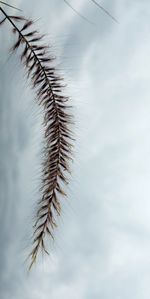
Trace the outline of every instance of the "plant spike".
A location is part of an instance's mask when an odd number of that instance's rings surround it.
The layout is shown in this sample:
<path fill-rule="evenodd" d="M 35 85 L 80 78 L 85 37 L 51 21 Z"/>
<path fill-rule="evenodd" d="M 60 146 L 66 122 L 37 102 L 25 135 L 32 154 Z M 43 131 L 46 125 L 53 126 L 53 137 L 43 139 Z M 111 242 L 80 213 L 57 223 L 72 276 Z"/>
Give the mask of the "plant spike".
<path fill-rule="evenodd" d="M 37 99 L 38 103 L 43 107 L 44 113 L 44 124 L 45 132 L 44 139 L 45 143 L 44 148 L 44 157 L 42 173 L 42 181 L 40 190 L 41 194 L 41 198 L 38 204 L 36 216 L 36 221 L 34 226 L 33 241 L 33 248 L 29 256 L 31 261 L 29 269 L 31 269 L 37 258 L 38 253 L 41 250 L 48 254 L 45 244 L 47 237 L 53 238 L 53 232 L 56 226 L 55 216 L 60 215 L 61 211 L 60 197 L 66 195 L 63 189 L 63 184 L 68 184 L 66 173 L 69 173 L 69 161 L 71 160 L 72 150 L 72 133 L 70 129 L 72 122 L 72 116 L 67 110 L 71 107 L 67 106 L 68 98 L 62 94 L 63 86 L 61 82 L 63 80 L 56 73 L 55 68 L 52 63 L 54 59 L 48 52 L 48 47 L 42 44 L 43 37 L 36 30 L 32 29 L 33 21 L 24 18 L 19 16 L 9 16 L 0 6 L 0 10 L 3 14 L 4 18 L 1 23 L 2 25 L 7 19 L 13 27 L 13 33 L 17 35 L 17 40 L 12 48 L 13 52 L 19 48 L 22 48 L 21 59 L 27 70 L 27 77 L 31 77 L 32 84 L 36 91 Z M 18 21 L 21 26 L 18 26 Z"/>

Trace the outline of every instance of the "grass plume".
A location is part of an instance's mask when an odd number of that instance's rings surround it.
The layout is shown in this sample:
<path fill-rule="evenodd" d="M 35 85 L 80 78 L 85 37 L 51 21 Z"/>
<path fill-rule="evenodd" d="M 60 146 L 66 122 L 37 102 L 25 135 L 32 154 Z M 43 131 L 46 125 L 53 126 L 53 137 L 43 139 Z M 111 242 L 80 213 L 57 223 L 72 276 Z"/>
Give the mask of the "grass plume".
<path fill-rule="evenodd" d="M 16 35 L 16 40 L 12 48 L 13 52 L 20 48 L 21 55 L 21 59 L 27 71 L 27 77 L 29 77 L 36 92 L 36 98 L 39 105 L 42 105 L 44 113 L 44 120 L 43 122 L 45 130 L 44 141 L 44 160 L 42 166 L 42 179 L 40 191 L 41 195 L 37 210 L 33 236 L 33 246 L 30 255 L 30 269 L 37 258 L 38 253 L 42 250 L 46 253 L 48 253 L 45 243 L 47 237 L 53 238 L 53 232 L 56 225 L 56 215 L 60 215 L 61 211 L 60 196 L 66 196 L 64 189 L 64 185 L 69 183 L 68 182 L 66 175 L 69 171 L 69 162 L 72 158 L 72 133 L 70 129 L 72 122 L 72 115 L 69 114 L 68 97 L 64 96 L 62 92 L 63 88 L 62 79 L 56 72 L 55 68 L 53 65 L 54 58 L 50 55 L 48 47 L 43 42 L 43 36 L 38 33 L 38 31 L 33 29 L 33 21 L 20 16 L 8 15 L 0 6 L 0 10 L 4 17 L 1 21 L 0 24 L 4 24 L 7 19 L 12 27 L 12 32 Z"/>

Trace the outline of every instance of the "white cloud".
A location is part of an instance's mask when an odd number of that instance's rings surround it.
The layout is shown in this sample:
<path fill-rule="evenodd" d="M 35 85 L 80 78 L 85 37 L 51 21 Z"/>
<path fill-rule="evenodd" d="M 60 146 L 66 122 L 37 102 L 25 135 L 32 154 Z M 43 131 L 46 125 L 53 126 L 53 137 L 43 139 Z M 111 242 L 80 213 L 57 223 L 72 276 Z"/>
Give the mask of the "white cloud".
<path fill-rule="evenodd" d="M 12 298 L 51 299 L 63 298 L 80 299 L 119 298 L 124 299 L 131 298 L 148 299 L 150 294 L 149 282 L 150 270 L 150 260 L 149 256 L 150 242 L 150 222 L 149 218 L 150 206 L 150 189 L 149 185 L 150 171 L 150 141 L 149 134 L 150 130 L 149 73 L 150 60 L 149 55 L 149 3 L 145 1 L 127 1 L 114 1 L 116 14 L 119 18 L 120 24 L 111 24 L 109 19 L 105 20 L 105 25 L 98 30 L 89 29 L 88 25 L 78 26 L 78 19 L 69 8 L 62 5 L 61 24 L 57 21 L 57 6 L 52 4 L 53 12 L 52 20 L 47 13 L 46 19 L 49 19 L 49 32 L 53 31 L 53 37 L 60 35 L 66 31 L 75 36 L 79 36 L 78 43 L 84 44 L 75 60 L 69 62 L 71 66 L 77 64 L 78 70 L 66 75 L 67 79 L 71 78 L 74 82 L 68 89 L 70 93 L 74 95 L 78 123 L 76 124 L 77 140 L 75 168 L 69 193 L 70 197 L 64 205 L 63 213 L 56 236 L 56 242 L 53 249 L 51 258 L 39 263 L 28 278 L 20 267 L 24 268 L 21 256 L 16 262 L 19 245 L 15 237 L 13 247 L 9 242 L 7 266 L 4 271 L 2 299 Z M 27 147 L 23 152 L 17 148 L 17 156 L 21 165 L 17 168 L 19 172 L 15 192 L 19 191 L 24 224 L 27 211 L 30 205 L 25 199 L 36 187 L 36 181 L 33 187 L 30 181 L 34 171 L 30 173 L 29 165 L 32 164 L 33 168 L 38 164 L 37 158 L 34 158 L 34 141 L 32 144 L 32 133 L 24 122 L 23 126 L 27 131 Z M 70 40 L 66 35 L 64 43 L 65 56 L 70 54 L 67 47 Z M 39 6 L 34 8 L 34 14 L 46 14 L 44 4 L 41 13 Z M 78 1 L 77 8 L 81 4 L 83 11 L 88 9 L 88 3 Z M 16 228 L 21 219 L 17 217 L 14 221 Z M 30 183 L 26 191 L 25 179 Z M 29 11 L 30 5 L 22 1 L 22 6 L 27 5 Z M 46 29 L 47 21 L 43 20 L 43 25 Z M 21 236 L 23 227 L 17 230 Z M 21 116 L 25 115 L 22 107 Z M 14 141 L 14 149 L 18 142 Z M 89 17 L 93 18 L 92 12 Z M 15 110 L 16 101 L 13 107 Z"/>

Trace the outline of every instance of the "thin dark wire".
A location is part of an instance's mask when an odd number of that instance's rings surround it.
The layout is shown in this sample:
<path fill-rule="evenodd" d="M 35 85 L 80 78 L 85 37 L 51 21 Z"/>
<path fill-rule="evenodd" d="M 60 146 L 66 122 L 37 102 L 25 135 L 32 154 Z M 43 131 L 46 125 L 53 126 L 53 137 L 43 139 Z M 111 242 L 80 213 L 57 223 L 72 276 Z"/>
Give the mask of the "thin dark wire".
<path fill-rule="evenodd" d="M 95 26 L 95 24 L 88 19 L 77 11 L 67 0 L 64 0 L 64 1 L 77 15 L 78 13 L 78 17 L 79 16 L 83 19 L 90 24 Z"/>
<path fill-rule="evenodd" d="M 106 14 L 114 21 L 117 23 L 119 23 L 117 19 L 112 16 L 108 11 L 97 2 L 94 0 L 90 0 L 99 8 Z"/>
<path fill-rule="evenodd" d="M 15 9 L 19 11 L 23 11 L 22 10 L 15 7 L 2 1 L 0 1 L 0 3 L 9 7 Z"/>

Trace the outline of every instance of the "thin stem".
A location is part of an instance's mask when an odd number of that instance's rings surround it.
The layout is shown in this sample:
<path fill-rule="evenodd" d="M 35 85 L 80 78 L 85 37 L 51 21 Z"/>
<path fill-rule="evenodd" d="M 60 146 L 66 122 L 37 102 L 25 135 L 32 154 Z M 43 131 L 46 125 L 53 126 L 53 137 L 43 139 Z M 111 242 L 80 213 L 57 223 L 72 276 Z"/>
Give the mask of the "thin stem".
<path fill-rule="evenodd" d="M 0 1 L 0 3 L 9 7 L 15 9 L 19 11 L 23 11 L 22 10 L 15 7 L 2 1 Z"/>
<path fill-rule="evenodd" d="M 94 0 L 90 0 L 98 7 L 106 14 L 114 21 L 117 23 L 119 23 L 117 19 L 112 16 L 107 10 L 96 1 Z"/>
<path fill-rule="evenodd" d="M 90 24 L 94 26 L 96 26 L 94 22 L 93 24 L 93 22 L 89 20 L 75 9 L 67 0 L 64 0 L 64 1 L 77 15 L 78 13 L 78 17 L 79 16 L 84 20 Z"/>

